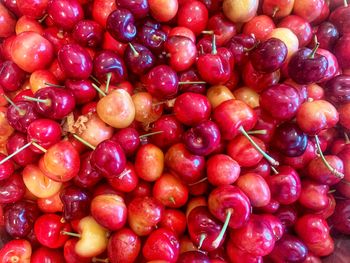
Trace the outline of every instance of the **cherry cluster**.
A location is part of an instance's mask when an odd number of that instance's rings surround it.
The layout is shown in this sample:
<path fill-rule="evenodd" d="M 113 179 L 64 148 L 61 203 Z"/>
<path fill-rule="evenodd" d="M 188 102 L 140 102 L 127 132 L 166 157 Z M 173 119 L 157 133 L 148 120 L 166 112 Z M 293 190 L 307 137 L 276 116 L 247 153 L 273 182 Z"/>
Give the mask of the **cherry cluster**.
<path fill-rule="evenodd" d="M 263 263 L 316 263 L 335 252 L 334 238 L 339 235 L 350 235 L 350 141 L 347 133 L 350 128 L 350 6 L 344 0 L 46 0 L 1 0 L 0 8 L 0 263 L 82 263 L 89 262 L 130 263 L 134 262 L 163 263 Z"/>

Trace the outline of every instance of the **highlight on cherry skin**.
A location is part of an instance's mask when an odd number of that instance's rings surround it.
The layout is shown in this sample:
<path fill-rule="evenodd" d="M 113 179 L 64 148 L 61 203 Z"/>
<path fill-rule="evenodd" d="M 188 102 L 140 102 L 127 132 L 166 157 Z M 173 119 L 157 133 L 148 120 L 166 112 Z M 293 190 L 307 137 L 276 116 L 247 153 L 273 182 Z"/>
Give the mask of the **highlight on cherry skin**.
<path fill-rule="evenodd" d="M 0 4 L 0 263 L 98 263 L 237 263 L 264 262 L 268 263 L 349 262 L 350 212 L 350 6 L 347 0 L 38 0 L 2 0 Z"/>

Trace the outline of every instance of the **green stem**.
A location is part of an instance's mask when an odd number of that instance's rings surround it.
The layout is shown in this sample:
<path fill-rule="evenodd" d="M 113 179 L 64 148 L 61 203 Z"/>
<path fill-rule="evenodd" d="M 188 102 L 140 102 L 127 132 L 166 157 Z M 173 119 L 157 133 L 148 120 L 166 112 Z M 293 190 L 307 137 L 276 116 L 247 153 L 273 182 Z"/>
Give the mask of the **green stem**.
<path fill-rule="evenodd" d="M 30 142 L 26 144 L 20 148 L 16 150 L 16 151 L 9 155 L 7 157 L 0 161 L 0 165 L 1 165 L 7 161 L 20 152 L 29 147 L 32 143 L 33 142 Z"/>
<path fill-rule="evenodd" d="M 106 96 L 106 93 L 99 88 L 96 84 L 92 83 L 92 85 L 102 96 Z"/>
<path fill-rule="evenodd" d="M 313 59 L 316 53 L 316 52 L 318 49 L 320 45 L 320 42 L 319 44 L 316 34 L 315 37 L 315 45 L 312 51 L 308 57 L 312 59 Z"/>
<path fill-rule="evenodd" d="M 135 57 L 138 57 L 140 54 L 139 53 L 131 43 L 128 43 L 129 46 L 133 52 Z"/>
<path fill-rule="evenodd" d="M 38 103 L 43 103 L 48 106 L 49 104 L 50 106 L 51 100 L 49 99 L 41 99 L 33 97 L 28 96 L 24 96 L 22 97 L 29 101 L 40 102 Z"/>
<path fill-rule="evenodd" d="M 112 75 L 112 74 L 110 71 L 108 74 L 107 72 L 107 77 L 105 90 L 105 94 L 109 94 L 108 93 L 109 88 Z"/>
<path fill-rule="evenodd" d="M 48 86 L 50 86 L 60 88 L 64 88 L 64 86 L 56 84 L 45 82 L 44 84 Z"/>
<path fill-rule="evenodd" d="M 93 150 L 95 150 L 96 147 L 95 147 L 85 140 L 79 136 L 75 134 L 72 134 L 74 138 L 78 140 L 79 141 Z"/>
<path fill-rule="evenodd" d="M 275 173 L 273 174 L 278 174 L 278 172 L 275 167 L 271 166 L 271 170 Z"/>
<path fill-rule="evenodd" d="M 348 3 L 347 0 L 344 0 L 344 7 L 348 7 Z"/>
<path fill-rule="evenodd" d="M 191 84 L 191 85 L 198 84 L 208 84 L 204 81 L 187 81 L 181 82 L 182 81 L 178 82 L 178 85 L 182 85 Z"/>
<path fill-rule="evenodd" d="M 214 31 L 212 30 L 205 30 L 200 33 L 205 34 L 210 34 L 210 35 L 214 34 Z"/>
<path fill-rule="evenodd" d="M 272 165 L 277 166 L 279 165 L 279 162 L 278 162 L 261 149 L 249 135 L 242 126 L 239 129 L 239 130 L 249 141 L 258 152 L 272 164 Z"/>
<path fill-rule="evenodd" d="M 223 239 L 225 234 L 231 217 L 233 213 L 233 209 L 232 208 L 228 208 L 226 212 L 226 218 L 223 226 L 217 238 L 213 241 L 212 245 L 214 248 L 218 248 Z"/>
<path fill-rule="evenodd" d="M 325 158 L 324 154 L 323 153 L 321 148 L 319 139 L 317 135 L 315 135 L 315 138 L 317 150 L 323 162 L 329 171 L 333 173 L 335 176 L 341 179 L 345 178 L 344 177 L 344 174 L 338 171 L 329 164 Z"/>
<path fill-rule="evenodd" d="M 214 33 L 212 36 L 212 54 L 215 55 L 217 54 L 216 38 L 215 34 Z"/>
<path fill-rule="evenodd" d="M 145 134 L 139 136 L 140 139 L 154 135 L 163 133 L 165 131 L 158 131 L 154 132 Z"/>
<path fill-rule="evenodd" d="M 66 235 L 74 237 L 81 238 L 81 235 L 77 233 L 70 232 L 64 231 L 59 232 L 63 235 Z"/>
<path fill-rule="evenodd" d="M 250 135 L 258 135 L 256 134 L 261 135 L 266 135 L 267 134 L 267 130 L 254 130 L 246 132 Z"/>
<path fill-rule="evenodd" d="M 207 237 L 207 235 L 203 233 L 204 234 L 201 234 L 198 247 L 198 250 L 200 250 L 202 246 L 204 241 Z"/>
<path fill-rule="evenodd" d="M 45 153 L 48 151 L 46 149 L 34 141 L 32 141 L 32 145 L 34 146 L 43 152 Z"/>
<path fill-rule="evenodd" d="M 7 95 L 3 94 L 3 96 L 8 103 L 13 106 L 16 110 L 21 116 L 25 115 L 26 112 L 20 109 Z"/>

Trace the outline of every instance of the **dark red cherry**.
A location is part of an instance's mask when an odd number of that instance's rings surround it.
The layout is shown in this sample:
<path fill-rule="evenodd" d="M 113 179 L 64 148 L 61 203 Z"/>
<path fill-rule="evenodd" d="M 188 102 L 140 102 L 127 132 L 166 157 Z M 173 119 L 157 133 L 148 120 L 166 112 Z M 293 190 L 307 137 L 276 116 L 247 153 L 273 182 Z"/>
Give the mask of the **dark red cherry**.
<path fill-rule="evenodd" d="M 92 60 L 90 54 L 84 48 L 77 44 L 68 44 L 61 47 L 57 55 L 59 64 L 65 74 L 68 78 L 77 79 L 87 79 L 91 75 L 93 67 Z"/>
<path fill-rule="evenodd" d="M 325 98 L 334 105 L 338 106 L 345 103 L 350 102 L 350 76 L 348 75 L 343 74 L 341 75 L 336 76 L 327 82 L 324 88 L 325 94 Z"/>
<path fill-rule="evenodd" d="M 325 21 L 318 26 L 316 34 L 317 38 L 317 39 L 320 43 L 320 48 L 332 51 L 336 43 L 336 42 L 339 38 L 339 34 L 338 29 L 335 27 L 336 26 L 328 21 Z"/>
<path fill-rule="evenodd" d="M 285 122 L 277 127 L 272 140 L 273 146 L 280 152 L 285 155 L 290 157 L 294 157 L 302 155 L 305 151 L 307 146 L 308 139 L 306 134 L 299 128 L 297 124 L 290 122 Z"/>
<path fill-rule="evenodd" d="M 26 101 L 18 101 L 20 102 L 16 102 L 16 108 L 14 105 L 10 105 L 7 110 L 7 116 L 6 116 L 9 123 L 15 130 L 25 133 L 27 130 L 29 125 L 34 121 L 40 118 L 40 116 L 36 110 L 35 103 Z"/>
<path fill-rule="evenodd" d="M 249 55 L 252 65 L 257 71 L 264 73 L 271 73 L 275 71 L 281 67 L 285 60 L 287 56 L 287 47 L 284 42 L 276 38 L 271 38 L 263 42 L 258 44 L 257 46 Z"/>
<path fill-rule="evenodd" d="M 120 144 L 124 151 L 127 156 L 130 156 L 134 154 L 140 145 L 140 143 L 139 132 L 135 129 L 130 127 L 122 129 L 121 129 L 115 133 L 111 139 L 112 140 Z"/>
<path fill-rule="evenodd" d="M 8 178 L 14 173 L 15 169 L 14 162 L 10 159 L 4 162 L 5 163 L 0 164 L 0 181 Z M 0 154 L 0 162 L 7 157 L 7 156 L 1 153 Z"/>
<path fill-rule="evenodd" d="M 129 46 L 126 49 L 124 53 L 124 60 L 126 65 L 131 72 L 137 75 L 142 75 L 146 73 L 152 68 L 154 67 L 155 63 L 155 58 L 151 51 L 149 49 L 142 45 L 137 43 L 131 44 L 129 42 Z"/>
<path fill-rule="evenodd" d="M 350 215 L 350 199 L 345 199 L 347 200 L 337 200 L 335 210 L 333 215 L 331 216 L 330 221 L 333 225 L 334 229 L 341 233 L 348 235 L 350 234 L 350 225 L 349 221 Z"/>
<path fill-rule="evenodd" d="M 23 181 L 22 176 L 16 173 L 14 174 L 8 178 L 0 181 L 0 204 L 9 204 L 14 203 L 20 200 L 24 197 L 26 191 L 26 187 Z"/>
<path fill-rule="evenodd" d="M 75 98 L 76 103 L 79 105 L 85 104 L 91 101 L 96 97 L 97 93 L 93 86 L 92 87 L 92 82 L 89 80 L 75 80 L 69 79 L 65 81 L 65 87 L 70 90 L 73 94 Z"/>
<path fill-rule="evenodd" d="M 149 11 L 149 5 L 147 0 L 117 0 L 116 3 L 118 7 L 128 9 L 134 15 L 136 19 L 140 19 L 145 17 L 148 15 Z"/>
<path fill-rule="evenodd" d="M 72 36 L 75 41 L 79 44 L 85 47 L 89 47 L 94 48 L 98 47 L 102 42 L 103 38 L 103 29 L 101 25 L 96 22 L 92 20 L 80 20 L 74 27 L 72 32 Z"/>
<path fill-rule="evenodd" d="M 180 93 L 189 92 L 204 94 L 206 93 L 206 85 L 204 84 L 183 84 L 186 82 L 196 82 L 201 81 L 198 72 L 193 69 L 190 69 L 190 70 L 182 72 L 179 73 L 179 82 L 180 82 L 184 83 L 179 87 L 180 89 Z"/>
<path fill-rule="evenodd" d="M 74 184 L 80 187 L 87 188 L 93 187 L 94 186 L 102 179 L 102 175 L 94 169 L 91 163 L 91 157 L 92 151 L 90 151 L 81 156 L 81 163 L 79 173 L 73 178 Z"/>
<path fill-rule="evenodd" d="M 340 34 L 344 35 L 350 33 L 350 21 L 349 23 L 350 15 L 350 8 L 347 4 L 343 6 L 341 6 L 339 7 L 334 10 L 329 17 L 329 21 L 335 25 L 339 31 Z M 347 3 L 346 1 L 343 3 Z"/>
<path fill-rule="evenodd" d="M 142 44 L 154 52 L 158 53 L 162 51 L 164 46 L 164 44 L 167 38 L 167 34 L 159 28 L 161 27 L 159 26 L 152 26 L 153 22 L 151 25 L 148 23 L 146 23 L 139 29 L 138 34 L 138 38 L 141 43 Z"/>
<path fill-rule="evenodd" d="M 4 90 L 9 92 L 14 91 L 20 89 L 25 80 L 26 76 L 26 72 L 17 66 L 14 62 L 10 61 L 5 61 L 1 63 L 0 64 L 0 85 Z"/>
<path fill-rule="evenodd" d="M 31 150 L 29 146 L 32 144 L 27 140 L 27 136 L 25 134 L 21 133 L 17 132 L 19 133 L 14 133 L 8 140 L 6 146 L 8 154 L 11 154 L 15 152 L 24 146 L 23 150 L 22 150 L 12 157 L 12 160 L 19 165 L 22 166 L 35 162 L 39 157 L 39 155 Z"/>
<path fill-rule="evenodd" d="M 181 253 L 178 259 L 177 263 L 210 263 L 212 262 L 208 256 L 206 254 L 199 251 L 187 251 L 182 253 Z"/>
<path fill-rule="evenodd" d="M 244 65 L 248 60 L 249 59 L 248 55 L 248 51 L 252 48 L 253 48 L 256 42 L 255 38 L 249 35 L 241 34 L 235 36 L 230 39 L 226 46 L 233 55 L 235 63 L 240 66 Z"/>
<path fill-rule="evenodd" d="M 136 36 L 137 30 L 135 24 L 135 20 L 133 15 L 128 9 L 118 8 L 119 9 L 115 10 L 108 16 L 107 21 L 106 28 L 113 38 L 114 38 L 118 41 L 125 43 L 131 42 Z"/>
<path fill-rule="evenodd" d="M 60 198 L 63 204 L 63 216 L 65 220 L 70 221 L 83 218 L 84 217 L 88 215 L 89 215 L 90 209 L 90 204 L 91 200 L 90 195 L 87 191 L 76 186 L 66 186 L 60 193 Z"/>

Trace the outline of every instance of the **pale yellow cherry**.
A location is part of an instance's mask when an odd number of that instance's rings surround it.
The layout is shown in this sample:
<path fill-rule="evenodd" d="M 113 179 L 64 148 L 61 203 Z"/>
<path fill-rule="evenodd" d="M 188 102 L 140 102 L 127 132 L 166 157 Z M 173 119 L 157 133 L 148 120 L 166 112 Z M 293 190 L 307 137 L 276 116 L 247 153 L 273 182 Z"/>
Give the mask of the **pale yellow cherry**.
<path fill-rule="evenodd" d="M 252 19 L 256 14 L 259 4 L 259 0 L 224 0 L 223 5 L 223 11 L 226 17 L 232 21 L 236 23 L 244 23 Z"/>
<path fill-rule="evenodd" d="M 272 31 L 267 38 L 267 39 L 271 38 L 275 38 L 279 39 L 284 42 L 287 47 L 288 52 L 287 55 L 287 60 L 298 50 L 299 46 L 299 42 L 297 37 L 290 29 L 286 28 L 276 28 L 272 30 Z"/>
<path fill-rule="evenodd" d="M 24 183 L 31 194 L 38 198 L 47 198 L 52 196 L 56 194 L 61 189 L 62 185 L 62 183 L 54 181 L 49 178 L 40 170 L 38 166 L 30 164 L 23 169 L 22 175 Z"/>
<path fill-rule="evenodd" d="M 148 120 L 149 117 L 152 111 L 153 103 L 151 94 L 147 92 L 139 92 L 131 96 L 135 107 L 135 120 L 142 123 Z"/>
<path fill-rule="evenodd" d="M 79 222 L 78 227 L 80 235 L 80 238 L 75 247 L 75 251 L 79 256 L 84 257 L 94 257 L 98 255 L 103 252 L 107 248 L 108 240 L 108 231 L 96 222 L 92 216 L 88 216 L 83 218 Z"/>
<path fill-rule="evenodd" d="M 230 100 L 235 98 L 231 91 L 225 86 L 223 85 L 217 85 L 210 87 L 207 91 L 207 97 L 213 109 L 215 108 L 223 102 L 229 100 Z"/>
<path fill-rule="evenodd" d="M 115 128 L 123 128 L 127 127 L 134 121 L 135 115 L 135 107 L 131 97 L 127 91 L 120 89 L 116 89 L 111 92 L 107 95 L 99 100 L 97 104 L 97 113 L 100 118 L 106 123 L 111 126 Z"/>
<path fill-rule="evenodd" d="M 258 107 L 259 105 L 259 94 L 254 90 L 248 87 L 242 87 L 237 89 L 233 91 L 233 93 L 236 99 L 240 100 L 244 102 L 250 106 L 252 108 Z"/>

